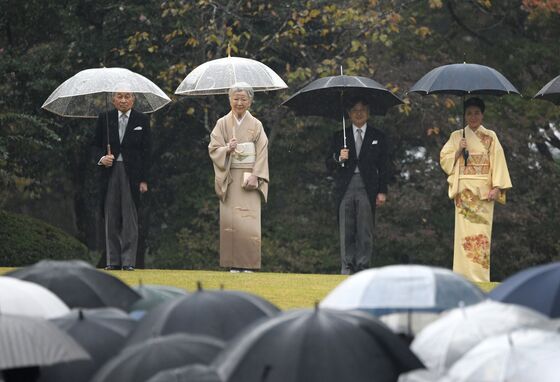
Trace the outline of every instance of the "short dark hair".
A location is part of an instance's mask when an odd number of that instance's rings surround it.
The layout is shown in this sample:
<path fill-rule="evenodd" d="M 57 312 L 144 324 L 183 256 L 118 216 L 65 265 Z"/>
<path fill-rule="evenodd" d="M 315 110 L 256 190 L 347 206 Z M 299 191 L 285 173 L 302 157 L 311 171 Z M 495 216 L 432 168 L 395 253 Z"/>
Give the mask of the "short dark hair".
<path fill-rule="evenodd" d="M 477 97 L 471 97 L 465 101 L 463 105 L 463 106 L 465 112 L 468 107 L 473 106 L 479 108 L 482 114 L 484 114 L 485 109 L 485 105 L 482 99 L 481 99 Z"/>
<path fill-rule="evenodd" d="M 360 103 L 364 105 L 368 108 L 369 111 L 370 107 L 370 106 L 366 98 L 364 97 L 358 96 L 357 96 L 349 98 L 345 103 L 346 105 L 346 111 L 350 111 L 356 104 Z"/>

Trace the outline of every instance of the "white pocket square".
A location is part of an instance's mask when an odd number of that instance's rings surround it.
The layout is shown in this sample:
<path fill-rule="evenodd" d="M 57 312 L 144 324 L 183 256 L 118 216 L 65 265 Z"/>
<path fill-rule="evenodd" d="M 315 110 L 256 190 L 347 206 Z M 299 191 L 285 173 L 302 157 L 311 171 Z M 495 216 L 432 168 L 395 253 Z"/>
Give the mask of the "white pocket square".
<path fill-rule="evenodd" d="M 136 131 L 142 130 L 142 127 L 140 126 L 135 127 L 133 130 Z"/>
<path fill-rule="evenodd" d="M 378 140 L 373 140 L 371 144 L 374 145 L 378 144 Z"/>

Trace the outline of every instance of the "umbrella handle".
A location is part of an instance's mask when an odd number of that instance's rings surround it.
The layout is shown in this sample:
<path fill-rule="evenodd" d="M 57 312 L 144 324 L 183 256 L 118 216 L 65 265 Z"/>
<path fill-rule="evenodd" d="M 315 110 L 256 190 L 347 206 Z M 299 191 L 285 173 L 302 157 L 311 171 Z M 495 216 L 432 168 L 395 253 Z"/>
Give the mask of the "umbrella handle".
<path fill-rule="evenodd" d="M 109 144 L 107 144 L 107 151 L 108 155 L 112 155 L 111 150 L 111 145 Z"/>

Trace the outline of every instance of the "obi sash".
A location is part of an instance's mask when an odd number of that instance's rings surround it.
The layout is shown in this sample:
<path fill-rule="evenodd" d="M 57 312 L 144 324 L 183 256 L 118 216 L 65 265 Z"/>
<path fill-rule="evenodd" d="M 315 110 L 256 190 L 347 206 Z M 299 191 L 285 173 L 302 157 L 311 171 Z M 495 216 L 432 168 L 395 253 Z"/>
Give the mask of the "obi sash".
<path fill-rule="evenodd" d="M 231 161 L 232 167 L 246 167 L 246 165 L 251 165 L 251 167 L 255 163 L 256 159 L 256 148 L 254 142 L 246 142 L 242 143 L 238 143 L 236 148 L 231 157 Z"/>

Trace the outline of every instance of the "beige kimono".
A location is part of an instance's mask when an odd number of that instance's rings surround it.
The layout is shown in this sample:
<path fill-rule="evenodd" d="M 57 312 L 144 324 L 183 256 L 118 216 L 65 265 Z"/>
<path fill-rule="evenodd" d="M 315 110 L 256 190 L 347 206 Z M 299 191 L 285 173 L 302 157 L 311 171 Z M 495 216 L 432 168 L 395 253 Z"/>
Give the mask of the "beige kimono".
<path fill-rule="evenodd" d="M 492 188 L 497 187 L 501 190 L 497 200 L 504 205 L 506 190 L 512 186 L 502 146 L 494 132 L 481 126 L 474 132 L 469 127 L 465 128 L 465 134 L 469 156 L 466 168 L 462 154 L 455 162 L 455 157 L 463 133 L 463 129 L 453 132 L 449 139 L 440 152 L 440 165 L 448 176 L 449 192 L 449 198 L 455 200 L 455 225 L 453 270 L 472 281 L 481 282 L 490 282 L 490 252 L 494 202 L 488 200 L 488 193 Z"/>
<path fill-rule="evenodd" d="M 220 200 L 220 266 L 236 268 L 257 269 L 261 268 L 261 196 L 266 203 L 267 198 L 269 177 L 267 145 L 268 141 L 261 122 L 255 118 L 247 111 L 239 127 L 232 112 L 219 119 L 211 134 L 211 140 L 208 147 L 210 156 L 212 160 L 215 174 L 215 191 Z M 259 185 L 257 190 L 245 190 L 242 186 L 245 177 L 252 174 L 259 178 Z M 238 142 L 238 148 L 231 154 L 227 153 L 227 144 L 234 136 Z"/>

